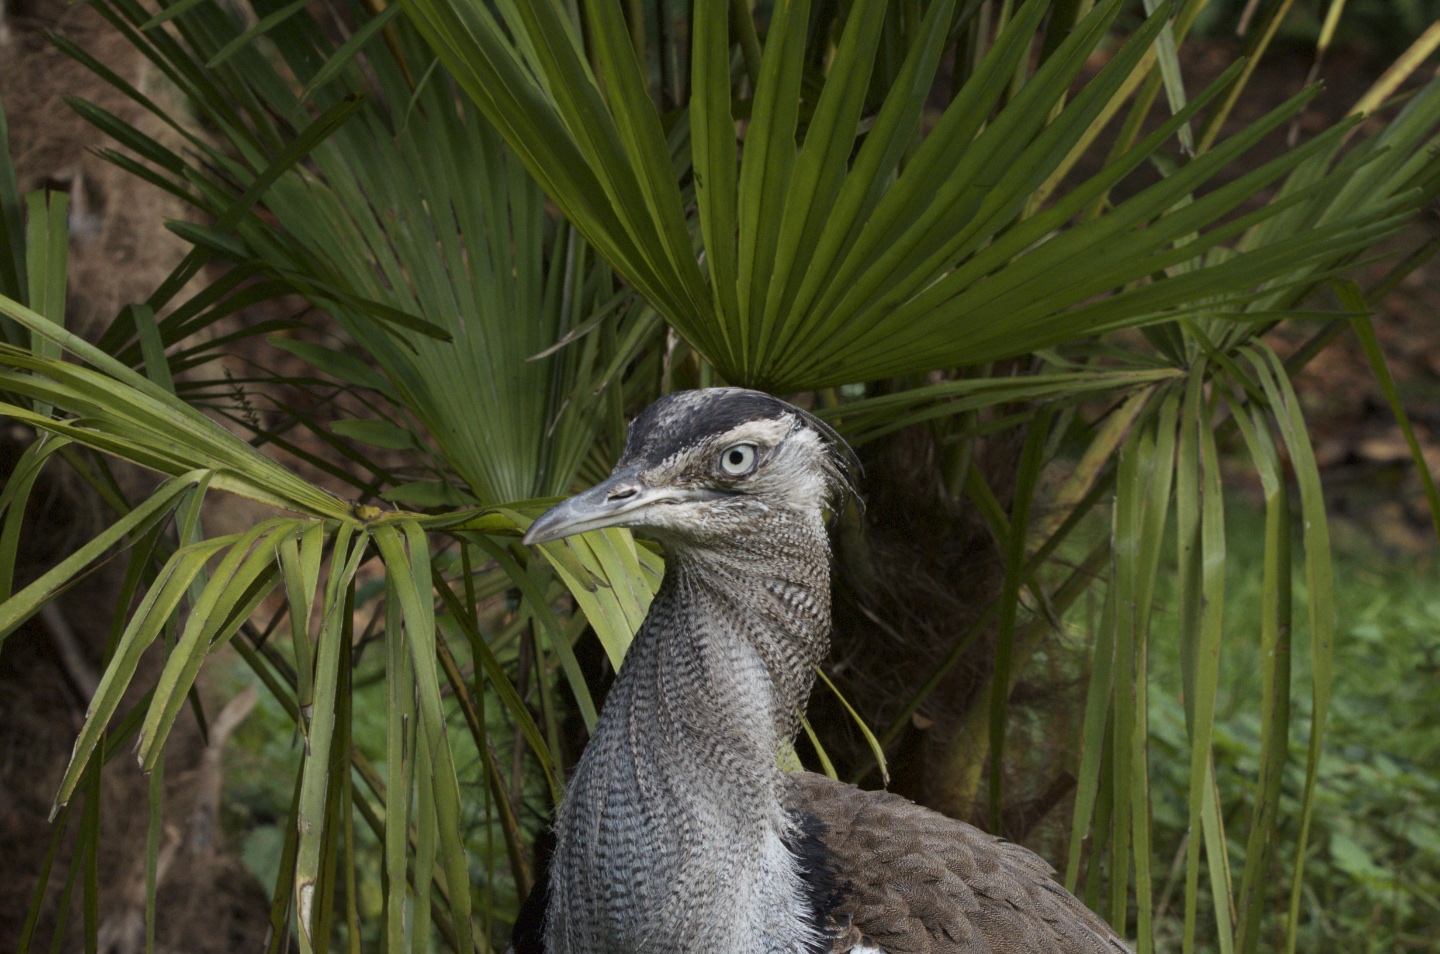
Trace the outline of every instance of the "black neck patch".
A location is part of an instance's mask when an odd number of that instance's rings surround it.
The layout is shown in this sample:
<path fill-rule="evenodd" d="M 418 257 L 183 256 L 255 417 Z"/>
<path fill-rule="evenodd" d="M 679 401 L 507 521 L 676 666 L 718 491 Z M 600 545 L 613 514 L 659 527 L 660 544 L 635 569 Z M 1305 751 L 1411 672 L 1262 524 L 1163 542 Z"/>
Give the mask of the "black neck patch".
<path fill-rule="evenodd" d="M 833 863 L 833 856 L 823 839 L 825 825 L 819 818 L 807 812 L 799 812 L 794 815 L 796 823 L 785 840 L 786 845 L 797 860 L 803 879 L 804 899 L 810 924 L 819 938 L 811 954 L 828 954 L 831 950 L 836 925 L 833 915 L 843 899 L 845 892 Z"/>
<path fill-rule="evenodd" d="M 535 883 L 529 895 L 520 907 L 513 928 L 508 954 L 545 954 L 545 928 L 549 902 L 550 862 L 554 851 L 556 838 L 552 829 L 546 828 L 535 840 Z"/>

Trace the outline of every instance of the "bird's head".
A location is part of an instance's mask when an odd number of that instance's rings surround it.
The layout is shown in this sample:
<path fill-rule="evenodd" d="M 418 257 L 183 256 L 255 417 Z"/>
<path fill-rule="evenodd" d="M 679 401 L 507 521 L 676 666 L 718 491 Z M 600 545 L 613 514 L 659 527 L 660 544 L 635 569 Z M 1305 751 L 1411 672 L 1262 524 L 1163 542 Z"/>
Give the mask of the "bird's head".
<path fill-rule="evenodd" d="M 671 546 L 704 546 L 774 529 L 783 518 L 808 517 L 819 521 L 825 509 L 854 491 L 859 465 L 852 450 L 829 426 L 810 413 L 764 393 L 740 388 L 714 388 L 673 393 L 655 401 L 631 422 L 623 455 L 607 480 L 543 513 L 533 524 L 523 540 L 529 544 L 547 542 L 581 532 L 608 527 L 629 527 L 645 530 Z"/>

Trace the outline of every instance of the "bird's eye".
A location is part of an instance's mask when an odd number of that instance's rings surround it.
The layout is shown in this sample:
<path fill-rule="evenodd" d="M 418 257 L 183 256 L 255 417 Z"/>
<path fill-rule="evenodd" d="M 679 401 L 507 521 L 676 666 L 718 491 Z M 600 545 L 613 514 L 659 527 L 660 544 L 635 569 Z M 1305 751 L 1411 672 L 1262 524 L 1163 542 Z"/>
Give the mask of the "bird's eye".
<path fill-rule="evenodd" d="M 724 450 L 720 456 L 720 467 L 725 474 L 736 477 L 743 476 L 749 473 L 754 469 L 757 459 L 757 447 L 753 444 L 744 443 L 734 445 Z"/>

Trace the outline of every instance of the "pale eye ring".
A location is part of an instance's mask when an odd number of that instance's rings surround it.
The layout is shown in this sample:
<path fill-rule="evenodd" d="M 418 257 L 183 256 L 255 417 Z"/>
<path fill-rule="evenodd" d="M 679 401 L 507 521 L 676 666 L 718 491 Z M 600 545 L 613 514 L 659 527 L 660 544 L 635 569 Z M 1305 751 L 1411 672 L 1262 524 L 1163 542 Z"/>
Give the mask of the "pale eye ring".
<path fill-rule="evenodd" d="M 719 461 L 721 470 L 728 476 L 736 477 L 745 476 L 754 470 L 758 457 L 757 446 L 750 443 L 739 443 L 731 446 L 722 451 Z"/>

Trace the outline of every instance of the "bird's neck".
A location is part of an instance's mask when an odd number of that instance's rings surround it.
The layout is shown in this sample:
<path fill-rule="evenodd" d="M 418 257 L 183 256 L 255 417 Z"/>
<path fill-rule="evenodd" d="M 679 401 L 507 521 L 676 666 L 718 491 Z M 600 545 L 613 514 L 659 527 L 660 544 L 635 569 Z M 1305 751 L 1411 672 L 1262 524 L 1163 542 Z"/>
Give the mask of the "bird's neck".
<path fill-rule="evenodd" d="M 713 690 L 679 702 L 719 730 L 740 731 L 763 745 L 767 761 L 797 731 L 815 676 L 814 667 L 828 651 L 831 621 L 829 544 L 818 517 L 808 526 L 798 518 L 790 522 L 777 521 L 776 532 L 752 539 L 738 539 L 704 549 L 668 546 L 666 573 L 634 652 L 653 656 L 658 664 L 650 674 L 657 689 L 682 676 L 688 667 L 703 666 Z"/>
<path fill-rule="evenodd" d="M 827 648 L 830 618 L 828 541 L 819 518 L 778 522 L 765 537 L 696 549 L 669 544 L 665 578 L 609 696 L 570 787 L 558 822 L 549 942 L 551 951 L 705 950 L 750 951 L 803 950 L 814 940 L 800 873 L 786 844 L 793 823 L 784 812 L 778 757 L 781 744 L 793 737 L 819 661 Z M 625 880 L 623 892 L 596 887 Z"/>

